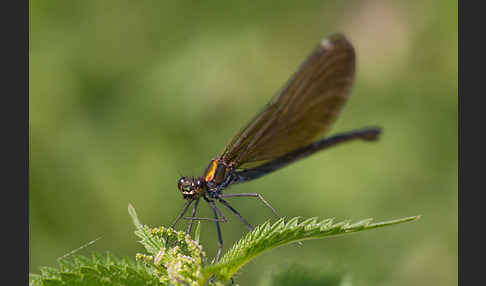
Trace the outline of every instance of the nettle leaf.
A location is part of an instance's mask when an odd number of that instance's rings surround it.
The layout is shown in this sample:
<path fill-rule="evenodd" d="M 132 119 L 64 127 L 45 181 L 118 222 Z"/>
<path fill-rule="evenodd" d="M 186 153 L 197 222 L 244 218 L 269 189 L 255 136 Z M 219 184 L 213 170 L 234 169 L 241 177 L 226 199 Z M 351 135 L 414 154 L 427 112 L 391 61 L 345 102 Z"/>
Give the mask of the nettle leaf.
<path fill-rule="evenodd" d="M 152 273 L 151 269 L 140 263 L 126 259 L 120 259 L 108 253 L 107 255 L 95 254 L 90 257 L 74 255 L 59 261 L 59 269 L 53 268 L 41 268 L 41 275 L 31 274 L 29 278 L 29 285 L 33 286 L 50 285 L 111 285 L 115 286 L 130 285 L 169 285 L 163 283 L 156 277 Z"/>
<path fill-rule="evenodd" d="M 317 239 L 357 232 L 417 220 L 421 216 L 414 216 L 382 222 L 372 223 L 372 219 L 367 219 L 354 223 L 346 221 L 334 223 L 334 219 L 325 219 L 319 222 L 317 218 L 311 218 L 304 220 L 298 217 L 292 218 L 286 221 L 284 217 L 273 224 L 268 221 L 257 227 L 243 238 L 234 244 L 233 247 L 226 252 L 218 263 L 208 266 L 203 269 L 203 274 L 207 277 L 214 275 L 220 280 L 227 281 L 243 266 L 258 255 L 266 251 L 285 245 L 306 240 Z"/>

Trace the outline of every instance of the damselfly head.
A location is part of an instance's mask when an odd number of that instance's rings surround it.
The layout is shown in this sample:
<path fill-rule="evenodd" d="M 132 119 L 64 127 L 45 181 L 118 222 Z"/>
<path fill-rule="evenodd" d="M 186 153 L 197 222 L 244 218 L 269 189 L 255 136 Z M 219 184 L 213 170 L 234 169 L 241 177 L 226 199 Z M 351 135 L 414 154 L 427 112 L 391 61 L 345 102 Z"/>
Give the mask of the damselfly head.
<path fill-rule="evenodd" d="M 183 195 L 184 199 L 193 199 L 199 195 L 204 192 L 205 186 L 205 185 L 204 181 L 199 178 L 190 177 L 186 177 L 182 176 L 178 181 L 178 188 L 181 192 Z"/>

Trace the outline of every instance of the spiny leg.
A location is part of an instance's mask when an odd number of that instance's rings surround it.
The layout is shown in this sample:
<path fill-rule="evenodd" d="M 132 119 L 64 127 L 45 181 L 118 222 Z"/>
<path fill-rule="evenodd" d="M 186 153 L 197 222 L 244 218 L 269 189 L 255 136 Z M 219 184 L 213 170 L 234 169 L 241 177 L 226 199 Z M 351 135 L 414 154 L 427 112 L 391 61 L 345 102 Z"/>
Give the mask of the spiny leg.
<path fill-rule="evenodd" d="M 191 220 L 208 221 L 212 221 L 227 222 L 227 220 L 224 215 L 215 204 L 214 207 L 217 212 L 219 217 L 222 217 L 217 219 L 217 220 L 213 218 L 202 218 L 193 216 L 191 217 L 184 217 L 184 219 Z M 208 202 L 209 204 L 209 200 L 205 200 Z"/>
<path fill-rule="evenodd" d="M 255 193 L 240 193 L 238 194 L 221 194 L 220 197 L 228 198 L 233 197 L 255 197 L 260 199 L 266 206 L 272 210 L 274 214 L 281 218 L 281 217 L 277 211 L 259 194 Z"/>
<path fill-rule="evenodd" d="M 221 203 L 226 207 L 229 209 L 240 218 L 251 231 L 253 230 L 253 226 L 246 221 L 239 213 L 236 209 L 235 209 L 227 202 L 220 197 L 219 196 L 218 201 Z"/>
<path fill-rule="evenodd" d="M 218 213 L 216 206 L 213 200 L 209 200 L 205 198 L 204 198 L 209 204 L 213 211 L 214 216 L 216 224 L 218 237 L 218 249 L 216 257 L 216 262 L 218 262 L 219 261 L 222 250 L 223 243 L 220 226 L 219 222 Z"/>
<path fill-rule="evenodd" d="M 190 200 L 186 202 L 182 211 L 176 219 L 171 226 L 171 228 L 175 228 L 174 227 L 177 223 L 183 216 L 186 212 L 188 208 L 194 200 Z"/>
<path fill-rule="evenodd" d="M 227 222 L 227 220 L 224 215 L 221 211 L 216 205 L 215 203 L 214 206 L 214 207 L 216 211 L 217 211 L 219 216 L 220 216 L 222 221 L 225 222 Z"/>
<path fill-rule="evenodd" d="M 219 218 L 217 219 L 211 218 L 207 218 L 191 217 L 185 217 L 183 218 L 187 220 L 200 221 L 212 221 L 225 222 L 227 221 Z"/>
<path fill-rule="evenodd" d="M 192 212 L 191 218 L 192 218 L 189 223 L 186 233 L 190 235 L 192 230 L 193 222 L 196 214 L 197 208 L 199 202 L 199 198 L 198 197 L 195 201 Z"/>

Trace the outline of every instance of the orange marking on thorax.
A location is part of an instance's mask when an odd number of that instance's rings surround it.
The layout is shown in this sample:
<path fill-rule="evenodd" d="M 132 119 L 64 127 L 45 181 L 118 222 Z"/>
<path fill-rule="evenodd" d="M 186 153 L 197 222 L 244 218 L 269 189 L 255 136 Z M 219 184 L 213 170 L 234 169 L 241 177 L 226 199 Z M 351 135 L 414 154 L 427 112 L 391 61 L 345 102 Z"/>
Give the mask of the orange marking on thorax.
<path fill-rule="evenodd" d="M 218 165 L 218 161 L 215 159 L 213 160 L 212 161 L 210 167 L 209 167 L 207 172 L 205 176 L 205 180 L 208 182 L 212 180 L 214 177 L 216 169 Z"/>

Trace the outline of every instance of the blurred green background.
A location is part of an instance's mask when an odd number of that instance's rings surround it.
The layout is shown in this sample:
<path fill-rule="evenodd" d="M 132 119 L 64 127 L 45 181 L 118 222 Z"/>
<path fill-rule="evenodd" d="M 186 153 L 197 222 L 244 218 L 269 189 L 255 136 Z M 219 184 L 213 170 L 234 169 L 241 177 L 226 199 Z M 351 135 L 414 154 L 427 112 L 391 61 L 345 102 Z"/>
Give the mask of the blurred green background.
<path fill-rule="evenodd" d="M 259 192 L 283 215 L 357 220 L 370 217 L 382 220 L 422 214 L 418 222 L 331 239 L 305 242 L 302 247 L 288 246 L 263 255 L 244 268 L 235 279 L 242 285 L 266 285 L 270 274 L 291 264 L 346 273 L 346 279 L 357 285 L 457 285 L 458 228 L 457 199 L 458 194 L 457 69 L 458 56 L 457 5 L 456 1 L 253 1 L 78 1 L 32 0 L 30 4 L 30 272 L 38 273 L 39 266 L 56 266 L 56 258 L 98 237 L 102 238 L 80 254 L 108 250 L 119 256 L 132 257 L 141 250 L 127 208 L 128 203 L 133 203 L 142 222 L 152 226 L 169 225 L 185 204 L 175 186 L 180 174 L 199 176 L 211 159 L 219 154 L 230 139 L 278 90 L 323 37 L 341 31 L 354 43 L 357 53 L 357 76 L 352 96 L 330 134 L 370 125 L 382 125 L 384 133 L 379 142 L 372 144 L 357 142 L 343 145 L 318 154 L 256 181 L 232 187 L 228 192 Z M 251 223 L 257 224 L 274 217 L 262 203 L 254 199 L 238 198 L 230 201 Z M 225 250 L 247 231 L 244 225 L 230 213 L 225 212 L 231 222 L 223 225 Z M 214 224 L 203 223 L 202 243 L 210 256 L 214 255 L 217 245 Z M 209 207 L 201 203 L 200 216 L 210 215 Z"/>

